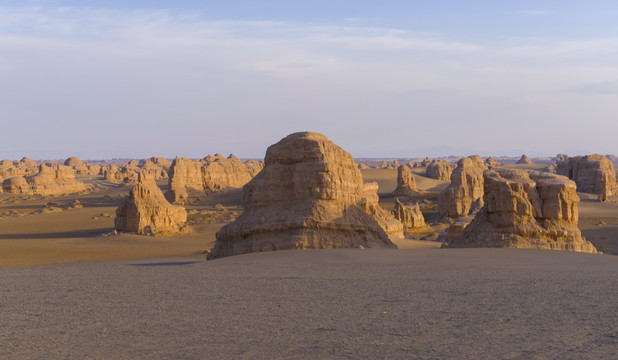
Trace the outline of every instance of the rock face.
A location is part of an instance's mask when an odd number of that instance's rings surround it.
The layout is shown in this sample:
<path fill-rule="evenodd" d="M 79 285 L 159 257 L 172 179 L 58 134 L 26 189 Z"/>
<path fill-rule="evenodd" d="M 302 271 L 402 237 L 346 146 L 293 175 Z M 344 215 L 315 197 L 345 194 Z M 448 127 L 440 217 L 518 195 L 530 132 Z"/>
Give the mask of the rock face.
<path fill-rule="evenodd" d="M 427 157 L 423 159 L 420 164 L 422 168 L 423 167 L 428 166 L 432 161 L 432 159 L 428 157 Z"/>
<path fill-rule="evenodd" d="M 377 183 L 365 184 L 352 156 L 319 133 L 303 132 L 289 135 L 267 149 L 263 170 L 244 186 L 243 202 L 245 210 L 236 221 L 223 227 L 217 234 L 217 242 L 207 258 L 211 259 L 244 253 L 290 249 L 349 248 L 374 247 L 396 247 L 376 219 L 369 214 L 367 210 L 390 219 L 394 224 L 398 223 L 400 231 L 403 225 L 377 205 Z"/>
<path fill-rule="evenodd" d="M 403 204 L 397 199 L 395 199 L 395 206 L 393 212 L 394 217 L 400 221 L 403 225 L 405 229 L 414 229 L 423 228 L 427 226 L 423 215 L 420 209 L 420 205 L 416 204 L 409 206 Z"/>
<path fill-rule="evenodd" d="M 427 177 L 444 181 L 449 181 L 452 173 L 455 167 L 453 164 L 449 164 L 447 160 L 434 160 L 427 166 L 426 173 Z"/>
<path fill-rule="evenodd" d="M 73 169 L 76 174 L 85 175 L 98 175 L 100 172 L 100 166 L 96 165 L 92 165 L 88 163 L 83 161 L 76 157 L 70 157 L 65 160 L 64 165 Z"/>
<path fill-rule="evenodd" d="M 219 191 L 231 188 L 240 188 L 252 179 L 262 168 L 261 163 L 255 161 L 244 163 L 240 160 L 232 155 L 226 158 L 218 154 L 214 156 L 210 155 L 199 161 L 190 160 L 185 158 L 176 158 L 172 163 L 169 175 L 169 181 L 170 189 L 166 196 L 172 203 L 181 204 L 194 203 L 206 196 L 208 191 Z"/>
<path fill-rule="evenodd" d="M 460 235 L 450 241 L 446 247 L 492 247 L 531 248 L 575 251 L 597 253 L 595 247 L 583 238 L 578 227 L 578 205 L 579 199 L 576 193 L 576 186 L 574 182 L 565 177 L 544 172 L 499 169 L 487 171 L 485 175 L 485 185 L 484 194 L 485 204 L 471 223 L 464 229 Z"/>
<path fill-rule="evenodd" d="M 534 163 L 527 155 L 523 154 L 520 159 L 515 163 L 517 164 L 534 164 Z"/>
<path fill-rule="evenodd" d="M 0 161 L 0 176 L 6 179 L 11 177 L 18 176 L 23 176 L 32 175 L 38 172 L 39 168 L 39 164 L 32 160 L 28 158 L 23 158 L 19 161 L 15 162 L 8 160 L 4 160 Z"/>
<path fill-rule="evenodd" d="M 441 216 L 445 218 L 455 219 L 459 217 L 469 215 L 473 210 L 481 207 L 483 202 L 483 172 L 487 169 L 481 157 L 477 155 L 460 159 L 451 176 L 451 185 L 439 194 L 438 201 L 438 209 Z"/>
<path fill-rule="evenodd" d="M 501 164 L 498 160 L 493 157 L 488 157 L 485 161 L 486 166 L 489 168 L 493 168 L 501 165 Z"/>
<path fill-rule="evenodd" d="M 130 195 L 120 206 L 116 211 L 115 229 L 120 231 L 131 232 L 143 235 L 171 235 L 179 233 L 184 227 L 187 217 L 185 209 L 179 206 L 171 205 L 165 198 L 162 192 L 156 184 L 153 177 L 146 175 L 141 175 L 137 185 L 131 190 Z"/>
<path fill-rule="evenodd" d="M 566 176 L 577 184 L 577 190 L 583 192 L 598 194 L 602 197 L 614 196 L 617 192 L 616 175 L 612 162 L 605 156 L 594 154 L 595 155 L 579 156 L 558 162 L 556 171 L 558 174 Z"/>
<path fill-rule="evenodd" d="M 40 165 L 38 173 L 34 175 L 25 177 L 21 176 L 12 177 L 5 180 L 2 185 L 5 192 L 9 193 L 29 195 L 37 195 L 52 196 L 85 191 L 86 187 L 83 183 L 76 180 L 74 171 L 70 167 L 62 166 L 51 167 L 44 165 Z"/>
<path fill-rule="evenodd" d="M 413 197 L 418 195 L 418 191 L 417 187 L 416 182 L 409 167 L 405 165 L 401 165 L 398 167 L 397 186 L 393 193 L 393 196 L 398 196 Z"/>

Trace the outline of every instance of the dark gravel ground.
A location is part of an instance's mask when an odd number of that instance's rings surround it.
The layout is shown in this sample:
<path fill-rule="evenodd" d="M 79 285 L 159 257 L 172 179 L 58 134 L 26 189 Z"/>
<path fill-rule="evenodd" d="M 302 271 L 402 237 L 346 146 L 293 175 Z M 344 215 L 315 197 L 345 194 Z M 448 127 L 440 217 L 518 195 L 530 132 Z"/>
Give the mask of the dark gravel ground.
<path fill-rule="evenodd" d="M 0 269 L 0 358 L 7 359 L 445 359 L 618 359 L 618 257 L 554 251 L 506 249 L 429 249 L 425 250 L 353 250 L 287 251 L 246 255 L 205 262 L 188 259 L 161 259 Z"/>

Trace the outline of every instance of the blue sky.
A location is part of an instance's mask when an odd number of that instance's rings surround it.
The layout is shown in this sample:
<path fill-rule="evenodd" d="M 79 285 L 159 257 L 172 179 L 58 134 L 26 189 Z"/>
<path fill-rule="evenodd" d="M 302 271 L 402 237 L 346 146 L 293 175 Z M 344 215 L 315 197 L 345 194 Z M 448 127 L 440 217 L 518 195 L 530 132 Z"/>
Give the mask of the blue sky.
<path fill-rule="evenodd" d="M 175 156 L 201 157 L 211 152 L 232 153 L 242 157 L 262 157 L 267 146 L 291 132 L 305 130 L 322 132 L 356 157 L 411 157 L 449 155 L 499 155 L 575 153 L 618 153 L 615 137 L 618 122 L 618 3 L 609 1 L 269 1 L 0 1 L 0 117 L 4 134 L 15 134 L 0 141 L 0 158 L 63 158 L 74 155 L 84 158 Z"/>

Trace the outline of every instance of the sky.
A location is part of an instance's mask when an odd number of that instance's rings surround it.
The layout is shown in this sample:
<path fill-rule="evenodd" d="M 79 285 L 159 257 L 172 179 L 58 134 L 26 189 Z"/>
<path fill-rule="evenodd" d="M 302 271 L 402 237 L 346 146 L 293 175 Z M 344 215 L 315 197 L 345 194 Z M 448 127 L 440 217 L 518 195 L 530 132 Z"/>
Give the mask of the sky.
<path fill-rule="evenodd" d="M 268 146 L 296 131 L 319 131 L 356 157 L 413 157 L 481 154 L 498 156 L 618 153 L 618 1 L 535 1 L 425 0 L 391 1 L 333 0 L 293 1 L 283 0 L 173 1 L 153 0 L 61 1 L 0 1 L 0 159 L 61 159 L 71 156 L 89 159 L 164 157 L 187 156 L 195 159 L 211 153 L 234 154 L 242 158 L 262 158 Z"/>

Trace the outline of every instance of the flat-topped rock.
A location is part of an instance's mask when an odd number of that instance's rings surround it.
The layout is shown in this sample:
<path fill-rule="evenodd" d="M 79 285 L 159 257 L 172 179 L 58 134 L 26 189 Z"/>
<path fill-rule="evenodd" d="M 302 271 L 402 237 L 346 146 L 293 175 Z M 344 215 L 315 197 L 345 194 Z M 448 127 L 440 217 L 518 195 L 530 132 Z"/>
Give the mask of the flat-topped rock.
<path fill-rule="evenodd" d="M 451 174 L 456 166 L 455 164 L 451 164 L 446 160 L 433 160 L 428 166 L 427 164 L 426 173 L 427 177 L 444 181 L 450 181 Z"/>
<path fill-rule="evenodd" d="M 477 155 L 459 159 L 457 166 L 453 171 L 451 175 L 451 185 L 439 194 L 438 201 L 438 209 L 440 214 L 443 218 L 454 219 L 459 217 L 468 215 L 476 209 L 481 208 L 483 201 L 483 173 L 487 168 L 481 157 Z"/>
<path fill-rule="evenodd" d="M 577 191 L 596 194 L 606 198 L 616 194 L 617 190 L 615 169 L 612 163 L 606 156 L 595 154 L 592 155 L 579 156 L 559 161 L 556 166 L 556 173 L 566 176 L 577 183 Z"/>

